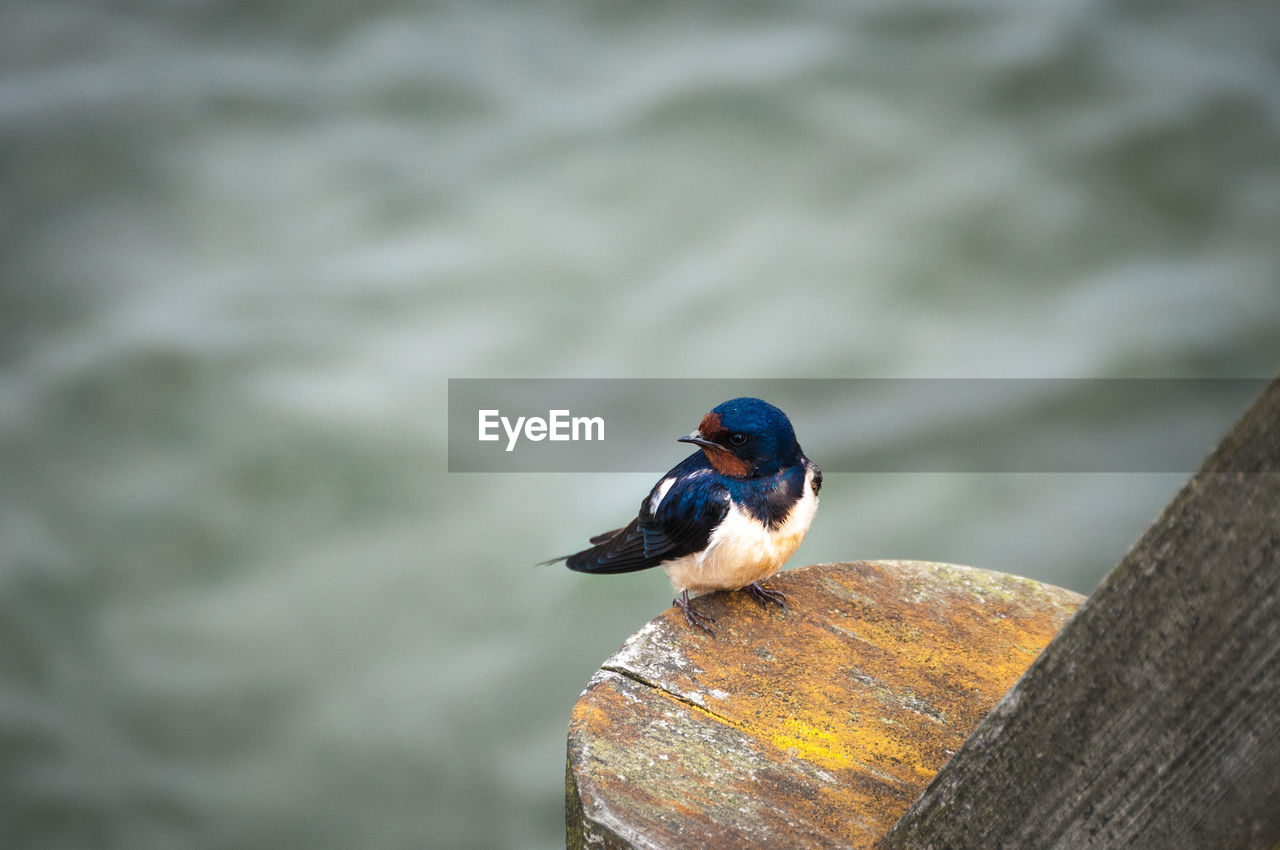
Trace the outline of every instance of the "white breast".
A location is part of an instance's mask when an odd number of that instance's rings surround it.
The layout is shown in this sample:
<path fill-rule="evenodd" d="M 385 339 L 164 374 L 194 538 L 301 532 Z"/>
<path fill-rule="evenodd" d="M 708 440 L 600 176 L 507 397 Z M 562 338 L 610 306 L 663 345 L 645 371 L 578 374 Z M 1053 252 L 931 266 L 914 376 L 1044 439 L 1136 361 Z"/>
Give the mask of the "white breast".
<path fill-rule="evenodd" d="M 795 552 L 807 532 L 816 511 L 818 499 L 812 488 L 813 471 L 811 467 L 806 474 L 802 497 L 793 507 L 783 522 L 772 530 L 733 503 L 725 519 L 713 534 L 706 550 L 662 564 L 678 593 L 687 590 L 692 593 L 739 589 L 753 582 L 762 580 L 776 573 Z"/>

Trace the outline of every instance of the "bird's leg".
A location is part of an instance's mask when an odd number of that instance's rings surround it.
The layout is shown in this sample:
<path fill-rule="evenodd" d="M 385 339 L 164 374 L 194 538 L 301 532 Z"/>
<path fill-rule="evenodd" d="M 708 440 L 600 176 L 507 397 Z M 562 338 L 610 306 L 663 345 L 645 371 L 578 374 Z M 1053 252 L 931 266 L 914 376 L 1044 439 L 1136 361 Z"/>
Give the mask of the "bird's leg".
<path fill-rule="evenodd" d="M 756 582 L 751 582 L 744 589 L 750 596 L 764 607 L 771 603 L 781 606 L 784 610 L 787 609 L 787 598 L 785 594 L 779 591 L 768 589 Z"/>
<path fill-rule="evenodd" d="M 681 609 L 688 624 L 714 638 L 714 633 L 707 624 L 714 623 L 715 619 L 694 610 L 688 597 L 687 589 L 682 591 L 681 596 L 673 599 L 673 605 Z"/>

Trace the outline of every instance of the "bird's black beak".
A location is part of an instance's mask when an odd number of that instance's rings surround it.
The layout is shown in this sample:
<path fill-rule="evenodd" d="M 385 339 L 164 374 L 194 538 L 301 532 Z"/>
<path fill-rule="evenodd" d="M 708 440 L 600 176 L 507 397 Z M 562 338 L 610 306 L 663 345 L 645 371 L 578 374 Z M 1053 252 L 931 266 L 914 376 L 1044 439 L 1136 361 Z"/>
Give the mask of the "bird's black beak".
<path fill-rule="evenodd" d="M 705 438 L 700 431 L 695 429 L 694 431 L 687 435 L 677 438 L 677 442 L 684 442 L 694 444 L 706 449 L 718 449 L 722 450 L 725 448 L 719 444 Z"/>

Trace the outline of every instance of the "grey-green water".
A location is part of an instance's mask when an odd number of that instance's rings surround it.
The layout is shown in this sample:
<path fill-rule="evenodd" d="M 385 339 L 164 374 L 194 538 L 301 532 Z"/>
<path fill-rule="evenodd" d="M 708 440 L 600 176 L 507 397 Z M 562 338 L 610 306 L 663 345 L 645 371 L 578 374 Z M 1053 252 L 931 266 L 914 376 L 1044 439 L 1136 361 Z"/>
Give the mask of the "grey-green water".
<path fill-rule="evenodd" d="M 22 848 L 232 848 L 553 847 L 561 841 L 563 746 L 568 709 L 595 666 L 670 599 L 662 574 L 599 578 L 530 566 L 628 518 L 654 475 L 450 475 L 444 470 L 447 377 L 1270 376 L 1280 364 L 1280 10 L 1271 2 L 1162 3 L 1061 0 L 748 4 L 246 3 L 12 0 L 0 13 L 0 847 Z M 1184 475 L 877 474 L 831 476 L 817 520 L 795 563 L 879 556 L 940 559 L 1014 572 L 1088 591 L 1179 486 Z M 804 418 L 796 426 L 829 442 L 887 423 Z M 671 438 L 693 427 L 701 411 L 672 411 Z M 911 429 L 933 427 L 926 410 L 909 412 Z"/>

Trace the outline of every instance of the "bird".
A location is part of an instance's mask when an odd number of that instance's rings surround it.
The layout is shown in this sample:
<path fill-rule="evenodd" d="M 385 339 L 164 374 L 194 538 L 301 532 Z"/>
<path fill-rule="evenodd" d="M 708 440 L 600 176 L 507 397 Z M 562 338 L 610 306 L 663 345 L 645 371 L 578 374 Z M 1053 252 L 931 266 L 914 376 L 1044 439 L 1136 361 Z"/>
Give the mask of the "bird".
<path fill-rule="evenodd" d="M 641 502 L 637 516 L 624 526 L 589 538 L 590 548 L 543 562 L 548 564 L 563 560 L 571 571 L 600 574 L 618 574 L 662 566 L 678 595 L 673 601 L 690 627 L 714 637 L 713 618 L 693 608 L 689 594 L 744 590 L 765 608 L 772 603 L 787 609 L 787 595 L 759 583 L 778 572 L 799 546 L 815 516 L 823 472 L 802 451 L 789 418 L 782 410 L 758 398 L 740 397 L 723 402 L 704 415 L 696 429 L 676 440 L 698 448 L 664 475 Z"/>

